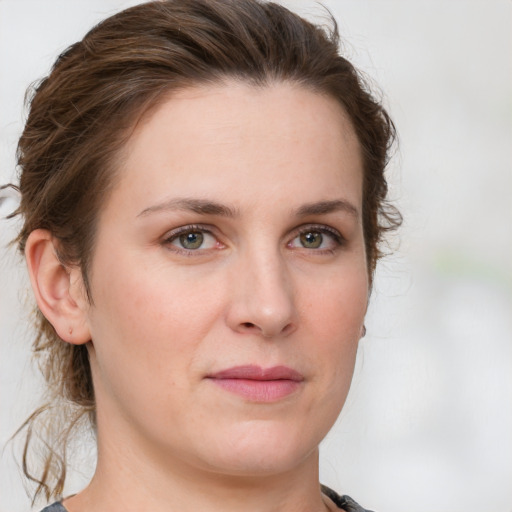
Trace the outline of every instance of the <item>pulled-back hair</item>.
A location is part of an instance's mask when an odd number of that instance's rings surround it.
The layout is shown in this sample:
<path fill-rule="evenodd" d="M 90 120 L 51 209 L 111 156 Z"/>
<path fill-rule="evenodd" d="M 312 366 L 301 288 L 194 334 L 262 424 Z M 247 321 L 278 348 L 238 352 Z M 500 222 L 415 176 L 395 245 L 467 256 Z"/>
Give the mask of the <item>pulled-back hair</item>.
<path fill-rule="evenodd" d="M 59 56 L 49 75 L 33 88 L 28 98 L 30 106 L 28 118 L 18 146 L 21 204 L 13 215 L 21 215 L 24 223 L 17 239 L 19 249 L 23 252 L 29 233 L 38 228 L 49 230 L 58 243 L 58 256 L 63 266 L 77 266 L 81 269 L 88 298 L 92 301 L 88 277 L 93 252 L 98 214 L 116 180 L 116 158 L 140 117 L 162 103 L 172 92 L 188 87 L 233 79 L 259 87 L 282 81 L 298 84 L 314 92 L 335 98 L 348 114 L 360 144 L 363 160 L 363 225 L 370 282 L 381 253 L 380 244 L 385 232 L 398 227 L 401 219 L 397 211 L 386 202 L 387 184 L 384 173 L 395 132 L 392 121 L 351 63 L 339 54 L 339 37 L 336 22 L 332 19 L 329 29 L 316 26 L 279 5 L 255 0 L 167 0 L 146 3 L 130 8 L 103 21 Z M 32 349 L 41 357 L 50 395 L 48 404 L 37 411 L 25 423 L 27 434 L 24 457 L 24 471 L 38 485 L 35 494 L 44 493 L 48 498 L 62 494 L 66 465 L 65 449 L 71 429 L 84 414 L 95 426 L 95 397 L 86 345 L 71 345 L 61 340 L 48 320 L 37 310 L 37 335 Z M 32 435 L 45 423 L 52 423 L 53 433 L 45 442 L 44 466 L 41 472 L 34 472 L 28 464 Z M 64 407 L 69 416 L 63 426 L 52 417 Z"/>

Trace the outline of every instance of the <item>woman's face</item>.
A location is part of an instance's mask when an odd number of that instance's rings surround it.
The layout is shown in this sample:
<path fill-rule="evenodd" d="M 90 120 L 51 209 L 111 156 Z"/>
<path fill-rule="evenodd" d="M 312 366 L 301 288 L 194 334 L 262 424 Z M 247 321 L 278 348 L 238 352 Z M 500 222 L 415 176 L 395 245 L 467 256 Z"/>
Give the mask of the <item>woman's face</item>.
<path fill-rule="evenodd" d="M 296 85 L 281 83 L 262 88 L 231 82 L 223 85 L 188 89 L 177 93 L 137 126 L 120 160 L 120 178 L 100 214 L 90 276 L 93 304 L 83 312 L 92 338 L 90 353 L 97 402 L 100 457 L 104 446 L 131 446 L 128 452 L 178 466 L 230 474 L 261 475 L 287 471 L 316 456 L 317 445 L 330 429 L 342 407 L 348 391 L 367 303 L 368 283 L 362 223 L 362 166 L 358 143 L 348 119 L 337 102 Z"/>

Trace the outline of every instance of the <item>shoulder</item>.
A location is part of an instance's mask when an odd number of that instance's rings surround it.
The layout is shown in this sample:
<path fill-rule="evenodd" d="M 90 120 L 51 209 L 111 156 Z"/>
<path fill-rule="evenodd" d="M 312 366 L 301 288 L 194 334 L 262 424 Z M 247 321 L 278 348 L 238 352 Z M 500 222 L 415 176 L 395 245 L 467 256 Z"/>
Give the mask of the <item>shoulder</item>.
<path fill-rule="evenodd" d="M 337 493 L 331 489 L 323 485 L 322 486 L 322 492 L 326 495 L 340 508 L 346 512 L 373 512 L 363 508 L 354 501 L 353 499 L 346 495 L 341 496 Z M 44 508 L 41 512 L 68 512 L 60 502 L 57 502 Z"/>
<path fill-rule="evenodd" d="M 372 512 L 372 511 L 365 509 L 355 502 L 353 499 L 346 495 L 340 495 L 328 487 L 322 485 L 321 488 L 323 493 L 327 496 L 341 509 L 346 512 Z"/>
<path fill-rule="evenodd" d="M 67 512 L 67 511 L 63 505 L 59 502 L 56 502 L 44 508 L 41 512 Z"/>

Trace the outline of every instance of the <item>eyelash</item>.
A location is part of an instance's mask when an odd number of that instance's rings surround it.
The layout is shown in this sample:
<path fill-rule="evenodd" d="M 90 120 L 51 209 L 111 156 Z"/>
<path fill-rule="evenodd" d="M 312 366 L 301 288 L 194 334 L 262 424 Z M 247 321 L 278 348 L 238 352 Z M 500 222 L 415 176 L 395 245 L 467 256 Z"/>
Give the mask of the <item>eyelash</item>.
<path fill-rule="evenodd" d="M 324 225 L 310 224 L 299 227 L 295 230 L 290 240 L 287 244 L 287 248 L 298 237 L 307 233 L 318 233 L 325 234 L 331 237 L 336 244 L 336 248 L 322 249 L 309 249 L 302 246 L 302 249 L 320 254 L 333 253 L 339 248 L 346 244 L 346 240 L 340 232 L 330 227 Z M 170 245 L 182 235 L 196 232 L 209 235 L 217 239 L 217 237 L 209 226 L 193 224 L 180 227 L 167 234 L 161 243 L 164 245 Z M 209 249 L 187 249 L 183 247 L 173 246 L 173 251 L 186 255 L 197 256 Z M 218 242 L 222 245 L 222 242 Z"/>
<path fill-rule="evenodd" d="M 182 235 L 189 233 L 200 233 L 210 235 L 216 239 L 218 238 L 208 226 L 202 225 L 197 225 L 193 224 L 180 227 L 172 231 L 166 235 L 163 241 L 163 245 L 170 245 Z M 189 256 L 199 256 L 203 250 L 203 255 L 205 249 L 202 250 L 198 249 L 187 249 L 183 247 L 173 246 L 173 250 L 178 253 L 183 254 Z"/>
<path fill-rule="evenodd" d="M 319 249 L 310 249 L 303 247 L 301 249 L 314 251 L 317 254 L 332 254 L 338 249 L 346 244 L 346 238 L 337 230 L 325 225 L 311 224 L 307 224 L 296 229 L 291 241 L 287 245 L 291 244 L 291 242 L 301 235 L 308 233 L 319 233 L 323 235 L 329 235 L 334 241 L 336 246 L 335 248 Z"/>

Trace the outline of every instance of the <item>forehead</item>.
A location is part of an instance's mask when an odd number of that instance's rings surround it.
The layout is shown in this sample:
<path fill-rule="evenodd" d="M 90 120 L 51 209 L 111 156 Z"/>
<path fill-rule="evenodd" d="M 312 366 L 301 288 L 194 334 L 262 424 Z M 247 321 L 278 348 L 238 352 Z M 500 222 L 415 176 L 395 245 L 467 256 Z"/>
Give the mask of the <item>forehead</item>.
<path fill-rule="evenodd" d="M 238 185 L 237 192 L 250 198 L 259 192 L 270 198 L 275 187 L 287 186 L 292 195 L 293 190 L 324 183 L 324 196 L 330 187 L 347 191 L 353 201 L 360 200 L 362 185 L 362 170 L 359 144 L 351 123 L 339 102 L 330 97 L 318 94 L 299 85 L 285 82 L 259 87 L 237 82 L 229 82 L 212 86 L 188 88 L 170 95 L 140 121 L 126 145 L 120 160 L 120 187 L 127 191 L 131 188 L 138 197 L 151 194 L 156 182 L 161 191 L 171 192 L 178 189 L 186 194 L 207 195 L 214 192 L 228 195 Z"/>
<path fill-rule="evenodd" d="M 141 136 L 141 132 L 148 130 L 148 125 L 152 126 L 166 124 L 170 132 L 174 127 L 179 134 L 185 135 L 184 130 L 195 135 L 205 134 L 210 127 L 216 132 L 219 127 L 225 131 L 224 136 L 231 126 L 239 137 L 244 135 L 239 131 L 244 125 L 247 130 L 259 128 L 270 137 L 276 133 L 272 129 L 278 124 L 287 129 L 282 135 L 298 135 L 304 139 L 321 125 L 328 124 L 333 136 L 337 137 L 347 144 L 359 145 L 350 119 L 340 102 L 333 97 L 326 94 L 321 94 L 304 85 L 290 81 L 277 81 L 262 85 L 255 85 L 242 81 L 227 79 L 216 84 L 192 86 L 172 92 L 166 95 L 140 119 L 128 143 L 128 149 L 134 148 L 134 140 Z M 217 132 L 219 138 L 223 133 Z"/>

